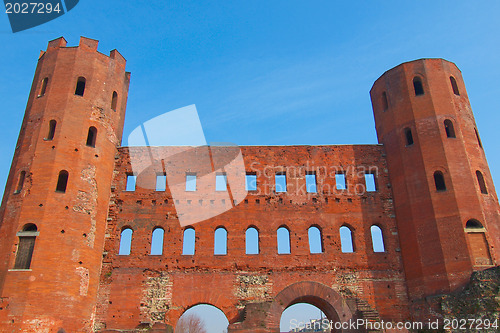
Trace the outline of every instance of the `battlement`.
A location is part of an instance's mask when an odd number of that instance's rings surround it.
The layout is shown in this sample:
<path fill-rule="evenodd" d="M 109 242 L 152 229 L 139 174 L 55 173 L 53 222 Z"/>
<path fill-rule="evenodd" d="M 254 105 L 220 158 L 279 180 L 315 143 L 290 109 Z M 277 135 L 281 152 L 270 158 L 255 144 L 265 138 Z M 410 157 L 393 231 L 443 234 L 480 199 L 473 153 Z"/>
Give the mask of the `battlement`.
<path fill-rule="evenodd" d="M 80 38 L 79 45 L 75 47 L 67 47 L 67 40 L 62 36 L 58 38 L 48 42 L 47 51 L 40 51 L 39 60 L 44 56 L 46 52 L 51 52 L 62 48 L 66 48 L 71 49 L 78 48 L 84 51 L 91 52 L 96 52 L 100 54 L 106 55 L 97 51 L 99 41 L 97 40 L 81 36 Z M 125 66 L 127 60 L 120 54 L 118 50 L 112 49 L 108 57 L 115 60 L 119 64 Z"/>

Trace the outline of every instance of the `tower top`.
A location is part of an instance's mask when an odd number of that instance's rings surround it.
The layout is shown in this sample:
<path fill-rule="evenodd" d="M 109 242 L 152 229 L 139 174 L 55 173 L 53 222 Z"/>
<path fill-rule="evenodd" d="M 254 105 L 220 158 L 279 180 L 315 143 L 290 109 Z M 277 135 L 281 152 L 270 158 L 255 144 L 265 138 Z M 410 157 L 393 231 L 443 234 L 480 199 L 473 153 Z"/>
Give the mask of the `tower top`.
<path fill-rule="evenodd" d="M 47 50 L 45 51 L 42 50 L 40 53 L 39 60 L 45 55 L 45 53 L 54 51 L 63 48 L 78 48 L 88 52 L 98 52 L 97 50 L 99 41 L 97 40 L 81 36 L 78 47 L 67 47 L 67 42 L 65 38 L 61 36 L 61 37 L 48 42 Z M 115 49 L 110 51 L 109 58 L 116 60 L 119 64 L 126 65 L 126 59 Z"/>

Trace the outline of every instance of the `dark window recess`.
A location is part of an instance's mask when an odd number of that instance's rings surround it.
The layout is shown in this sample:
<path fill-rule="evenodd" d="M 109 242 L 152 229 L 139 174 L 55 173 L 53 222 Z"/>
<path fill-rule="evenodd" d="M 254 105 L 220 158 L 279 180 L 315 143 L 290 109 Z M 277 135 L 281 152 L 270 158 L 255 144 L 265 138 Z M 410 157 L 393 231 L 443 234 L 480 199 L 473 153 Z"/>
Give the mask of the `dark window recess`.
<path fill-rule="evenodd" d="M 419 77 L 415 77 L 413 80 L 414 91 L 416 96 L 423 95 L 424 95 L 424 90 L 422 82 L 422 79 Z"/>
<path fill-rule="evenodd" d="M 451 120 L 447 119 L 444 122 L 445 131 L 448 138 L 456 138 L 456 137 L 453 124 Z"/>
<path fill-rule="evenodd" d="M 97 134 L 97 129 L 93 126 L 89 128 L 88 133 L 86 144 L 87 146 L 91 147 L 95 147 L 95 145 Z"/>
<path fill-rule="evenodd" d="M 56 126 L 57 122 L 54 120 L 50 120 L 49 125 L 49 131 L 46 140 L 53 140 L 55 133 Z"/>
<path fill-rule="evenodd" d="M 472 219 L 467 221 L 466 226 L 467 229 L 482 229 L 483 227 L 483 225 L 478 221 L 474 219 Z"/>
<path fill-rule="evenodd" d="M 454 77 L 452 76 L 450 76 L 450 81 L 452 88 L 454 94 L 456 95 L 460 95 L 460 94 L 457 83 Z"/>
<path fill-rule="evenodd" d="M 405 128 L 404 132 L 405 132 L 406 141 L 406 145 L 408 146 L 413 145 L 414 142 L 412 132 L 410 128 Z"/>
<path fill-rule="evenodd" d="M 17 187 L 15 193 L 20 193 L 23 187 L 25 179 L 26 173 L 26 171 L 21 171 L 19 178 Z"/>
<path fill-rule="evenodd" d="M 75 90 L 75 95 L 83 96 L 85 91 L 86 79 L 83 77 L 79 77 L 77 81 L 76 89 Z"/>
<path fill-rule="evenodd" d="M 434 174 L 434 178 L 435 186 L 437 191 L 444 191 L 446 190 L 446 186 L 444 178 L 443 173 L 439 171 L 436 171 Z"/>
<path fill-rule="evenodd" d="M 39 96 L 40 97 L 44 95 L 45 95 L 46 90 L 48 82 L 48 77 L 47 77 L 43 79 L 41 85 Z"/>
<path fill-rule="evenodd" d="M 388 101 L 386 92 L 383 92 L 382 95 L 382 105 L 383 111 L 386 111 L 388 108 Z"/>
<path fill-rule="evenodd" d="M 484 179 L 484 178 L 481 172 L 478 170 L 477 172 L 476 170 L 476 175 L 478 182 L 479 187 L 482 194 L 488 194 L 488 193 Z"/>
<path fill-rule="evenodd" d="M 476 128 L 474 128 L 475 133 L 477 141 L 478 141 L 478 144 L 481 149 L 483 148 L 482 145 L 478 132 Z"/>
<path fill-rule="evenodd" d="M 23 231 L 19 233 L 19 243 L 15 260 L 14 269 L 30 269 L 31 262 L 36 238 L 34 232 L 37 232 L 37 227 L 33 224 L 28 224 L 24 226 Z"/>
<path fill-rule="evenodd" d="M 56 188 L 57 193 L 58 192 L 66 192 L 66 190 L 68 179 L 69 174 L 68 173 L 66 170 L 61 170 L 63 171 L 60 171 Z"/>
<path fill-rule="evenodd" d="M 116 91 L 114 91 L 112 95 L 111 108 L 112 110 L 116 111 L 117 103 L 118 99 L 118 95 Z"/>

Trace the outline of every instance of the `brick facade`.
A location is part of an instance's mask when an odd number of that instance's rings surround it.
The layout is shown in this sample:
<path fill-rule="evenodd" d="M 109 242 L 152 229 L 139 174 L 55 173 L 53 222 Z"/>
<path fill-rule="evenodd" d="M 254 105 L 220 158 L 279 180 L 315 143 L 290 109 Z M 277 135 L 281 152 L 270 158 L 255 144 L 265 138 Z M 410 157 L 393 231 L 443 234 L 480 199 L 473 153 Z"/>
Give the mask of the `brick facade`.
<path fill-rule="evenodd" d="M 223 311 L 230 323 L 228 332 L 277 332 L 282 311 L 298 301 L 317 305 L 332 321 L 362 319 L 392 321 L 443 318 L 435 306 L 427 302 L 428 297 L 452 293 L 464 287 L 473 272 L 498 265 L 500 225 L 498 202 L 461 75 L 455 65 L 442 59 L 423 59 L 400 65 L 380 76 L 371 91 L 379 144 L 308 146 L 240 146 L 246 172 L 256 175 L 257 188 L 238 200 L 227 200 L 227 193 L 215 191 L 215 176 L 198 179 L 197 190 L 181 200 L 171 194 L 172 180 L 185 177 L 186 169 L 169 176 L 167 189 L 155 191 L 157 176 L 170 167 L 161 156 L 184 156 L 185 147 L 120 147 L 130 74 L 125 71 L 125 59 L 115 50 L 107 56 L 97 52 L 97 41 L 82 37 L 79 47 L 66 47 L 65 39 L 52 40 L 40 57 L 2 203 L 0 233 L 0 324 L 4 331 L 41 332 L 132 332 L 147 328 L 161 333 L 174 326 L 185 310 L 197 304 L 211 304 Z M 178 215 L 181 205 L 188 213 L 222 208 L 228 211 L 189 226 L 182 226 Z M 227 255 L 214 255 L 214 231 L 222 227 L 227 233 Z M 290 254 L 277 254 L 277 229 L 284 226 L 290 233 Z M 258 230 L 258 254 L 245 254 L 245 233 L 250 226 Z M 345 225 L 352 231 L 354 252 L 342 253 L 339 229 Z M 310 253 L 308 235 L 310 226 L 321 231 L 322 253 Z M 164 229 L 163 254 L 150 255 L 153 230 Z M 185 228 L 195 229 L 195 254 L 182 254 Z M 118 255 L 122 230 L 133 230 L 130 255 Z M 371 226 L 378 226 L 383 233 L 384 252 L 373 252 Z M 191 147 L 189 162 L 194 171 L 202 168 L 203 152 Z M 287 192 L 275 192 L 275 173 L 286 174 Z M 307 193 L 305 174 L 316 175 L 317 192 Z M 31 250 L 21 242 L 35 240 L 29 268 L 19 264 Z M 376 191 L 366 191 L 365 173 L 375 175 Z M 337 189 L 336 173 L 345 174 L 347 189 Z M 136 190 L 126 191 L 127 177 L 136 173 Z M 228 147 L 210 147 L 210 156 L 225 155 Z M 436 172 L 443 177 L 446 190 L 436 190 Z M 62 169 L 69 177 L 63 192 L 59 187 Z M 75 94 L 82 77 L 86 80 L 83 96 Z M 96 130 L 95 145 L 89 133 L 91 126 Z M 481 188 L 477 172 L 485 179 Z"/>

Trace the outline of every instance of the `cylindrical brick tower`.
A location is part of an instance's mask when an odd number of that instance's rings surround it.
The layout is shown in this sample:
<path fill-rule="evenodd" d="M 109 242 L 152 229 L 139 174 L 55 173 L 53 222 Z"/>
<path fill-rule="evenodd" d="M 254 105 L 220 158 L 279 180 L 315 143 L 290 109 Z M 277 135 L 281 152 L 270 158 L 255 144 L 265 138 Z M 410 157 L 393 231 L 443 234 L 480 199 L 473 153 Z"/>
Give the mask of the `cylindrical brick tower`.
<path fill-rule="evenodd" d="M 472 271 L 487 268 L 500 263 L 500 222 L 498 201 L 460 70 L 452 63 L 442 59 L 422 59 L 399 65 L 383 74 L 374 84 L 370 91 L 379 143 L 385 146 L 394 202 L 399 235 L 409 295 L 412 302 L 412 312 L 416 318 L 427 319 L 429 306 L 427 297 L 457 290 L 469 280 Z"/>
<path fill-rule="evenodd" d="M 0 291 L 2 303 L 0 313 L 2 331 L 45 332 L 90 332 L 92 329 L 104 242 L 107 216 L 116 152 L 121 140 L 130 75 L 125 70 L 125 60 L 115 49 L 107 56 L 97 51 L 98 41 L 82 37 L 78 47 L 67 47 L 63 37 L 49 42 L 47 50 L 40 56 L 5 191 L 0 213 Z"/>

